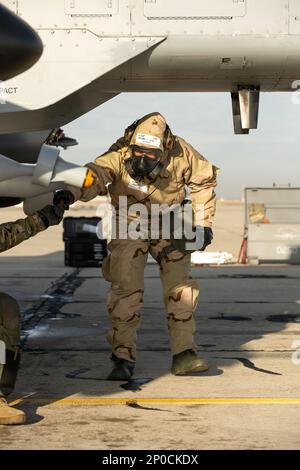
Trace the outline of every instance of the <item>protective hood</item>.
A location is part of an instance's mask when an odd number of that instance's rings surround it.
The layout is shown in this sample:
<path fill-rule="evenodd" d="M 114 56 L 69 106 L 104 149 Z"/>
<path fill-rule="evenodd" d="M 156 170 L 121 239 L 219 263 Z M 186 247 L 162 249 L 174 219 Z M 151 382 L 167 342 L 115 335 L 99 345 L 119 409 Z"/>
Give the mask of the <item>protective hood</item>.
<path fill-rule="evenodd" d="M 169 152 L 173 147 L 175 139 L 168 126 L 164 117 L 158 111 L 145 116 L 134 123 L 126 129 L 124 137 L 129 146 L 130 158 L 125 160 L 125 165 L 130 175 L 138 181 L 146 178 L 150 181 L 154 181 L 167 163 L 167 157 Z M 139 152 L 148 151 L 157 155 L 157 159 L 151 159 L 146 156 L 134 157 L 134 149 L 138 149 Z"/>
<path fill-rule="evenodd" d="M 130 143 L 131 147 L 133 145 L 144 148 L 165 151 L 164 145 L 165 141 L 165 133 L 167 127 L 165 118 L 159 113 L 153 113 L 146 116 L 140 120 L 131 138 Z"/>

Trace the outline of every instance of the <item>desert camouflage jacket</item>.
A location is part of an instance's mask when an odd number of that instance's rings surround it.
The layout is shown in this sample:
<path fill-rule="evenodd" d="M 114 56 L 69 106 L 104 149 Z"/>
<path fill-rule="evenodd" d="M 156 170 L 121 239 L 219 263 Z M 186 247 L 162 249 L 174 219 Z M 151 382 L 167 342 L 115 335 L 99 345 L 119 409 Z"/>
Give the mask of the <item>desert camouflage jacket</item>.
<path fill-rule="evenodd" d="M 119 196 L 128 196 L 128 206 L 135 203 L 141 202 L 146 205 L 157 204 L 165 204 L 169 205 L 182 203 L 186 196 L 186 187 L 188 187 L 194 209 L 197 204 L 202 204 L 204 208 L 204 225 L 211 228 L 216 206 L 216 196 L 214 190 L 217 184 L 218 168 L 208 161 L 182 138 L 175 136 L 175 144 L 166 157 L 164 168 L 154 182 L 142 186 L 137 184 L 130 176 L 126 170 L 124 160 L 130 157 L 129 149 L 124 139 L 120 138 L 110 149 L 107 153 L 95 159 L 93 163 L 86 164 L 98 175 L 98 184 L 87 190 L 80 190 L 72 188 L 75 198 L 86 202 L 99 195 L 104 195 L 109 192 L 113 206 L 118 210 Z"/>

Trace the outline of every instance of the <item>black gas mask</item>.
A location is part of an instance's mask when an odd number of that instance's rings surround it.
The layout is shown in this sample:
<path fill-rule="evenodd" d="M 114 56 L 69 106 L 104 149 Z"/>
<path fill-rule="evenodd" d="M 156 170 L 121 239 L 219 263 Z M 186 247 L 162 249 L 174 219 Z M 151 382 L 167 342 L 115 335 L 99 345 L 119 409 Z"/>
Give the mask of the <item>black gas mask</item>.
<path fill-rule="evenodd" d="M 142 147 L 132 146 L 132 156 L 125 161 L 125 165 L 126 169 L 129 174 L 134 180 L 138 182 L 142 182 L 146 178 L 150 181 L 154 181 L 159 174 L 163 170 L 163 165 L 161 162 L 162 154 L 161 150 L 151 149 L 148 150 Z M 154 155 L 156 157 L 150 157 L 148 154 Z"/>

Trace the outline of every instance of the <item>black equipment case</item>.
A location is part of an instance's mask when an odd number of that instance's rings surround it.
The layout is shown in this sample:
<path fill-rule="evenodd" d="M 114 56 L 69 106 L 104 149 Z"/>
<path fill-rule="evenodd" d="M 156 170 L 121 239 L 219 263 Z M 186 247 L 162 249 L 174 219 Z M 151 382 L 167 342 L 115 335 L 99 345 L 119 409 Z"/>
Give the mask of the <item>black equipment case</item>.
<path fill-rule="evenodd" d="M 98 237 L 97 230 L 99 222 L 101 222 L 101 218 L 97 217 L 65 217 L 63 223 L 64 230 L 63 235 L 63 240 L 65 243 L 65 265 L 75 267 L 98 267 L 102 265 L 103 260 L 107 254 L 107 245 L 106 241 Z"/>

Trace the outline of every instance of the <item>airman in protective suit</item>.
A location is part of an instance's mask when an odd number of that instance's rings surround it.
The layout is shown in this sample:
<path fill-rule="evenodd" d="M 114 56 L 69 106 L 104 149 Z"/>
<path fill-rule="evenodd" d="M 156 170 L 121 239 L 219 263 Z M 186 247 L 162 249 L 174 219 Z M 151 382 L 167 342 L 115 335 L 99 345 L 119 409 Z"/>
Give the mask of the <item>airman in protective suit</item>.
<path fill-rule="evenodd" d="M 20 359 L 20 311 L 17 301 L 9 295 L 5 293 L 0 293 L 0 425 L 23 424 L 26 420 L 25 413 L 8 405 L 6 398 L 13 390 L 15 385 Z M 64 211 L 73 200 L 69 192 L 65 191 L 59 191 L 56 195 L 54 201 L 55 205 L 49 205 L 32 215 L 14 222 L 5 223 L 0 225 L 0 252 L 6 251 L 45 230 L 50 226 L 59 224 L 63 217 Z"/>
<path fill-rule="evenodd" d="M 192 371 L 205 371 L 208 367 L 207 363 L 197 355 L 196 346 L 194 342 L 195 326 L 194 312 L 196 308 L 199 292 L 197 281 L 192 278 L 190 272 L 190 252 L 184 249 L 180 243 L 171 237 L 156 236 L 152 238 L 150 232 L 141 238 L 123 237 L 118 230 L 108 245 L 110 253 L 103 263 L 103 276 L 111 285 L 107 299 L 108 312 L 111 318 L 112 328 L 107 338 L 112 347 L 112 358 L 114 365 L 108 379 L 113 380 L 129 379 L 133 373 L 136 357 L 136 335 L 140 320 L 140 310 L 143 303 L 144 281 L 144 270 L 149 252 L 158 263 L 164 295 L 171 349 L 173 357 L 171 372 L 177 376 Z M 197 211 L 195 211 L 194 226 L 201 226 L 203 235 L 202 244 L 195 249 L 204 249 L 212 240 L 212 224 L 215 211 L 216 197 L 214 191 L 218 169 L 208 161 L 183 139 L 172 134 L 163 116 L 159 113 L 151 113 L 131 125 L 120 139 L 106 153 L 87 165 L 98 176 L 98 184 L 87 190 L 73 190 L 75 198 L 86 202 L 97 196 L 109 193 L 118 221 L 124 216 L 119 197 L 127 196 L 127 208 L 139 202 L 150 211 L 153 204 L 164 204 L 170 206 L 183 203 L 188 188 L 193 208 L 199 205 L 203 205 L 202 219 L 197 220 Z M 128 226 L 134 221 L 135 215 L 127 211 L 126 217 Z"/>

